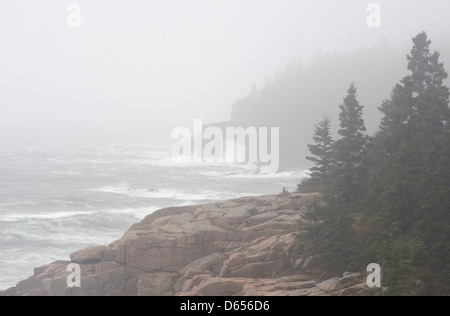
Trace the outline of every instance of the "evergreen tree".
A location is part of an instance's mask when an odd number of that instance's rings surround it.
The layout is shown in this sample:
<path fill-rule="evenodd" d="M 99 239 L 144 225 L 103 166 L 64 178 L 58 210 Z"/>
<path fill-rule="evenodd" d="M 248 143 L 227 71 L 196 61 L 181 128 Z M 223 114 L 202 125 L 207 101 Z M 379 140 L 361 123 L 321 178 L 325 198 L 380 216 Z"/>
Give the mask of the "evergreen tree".
<path fill-rule="evenodd" d="M 364 160 L 364 151 L 367 138 L 363 133 L 365 128 L 362 116 L 363 107 L 359 103 L 357 99 L 357 91 L 355 85 L 351 84 L 343 103 L 340 107 L 341 111 L 340 118 L 340 127 L 339 134 L 343 137 L 333 144 L 333 163 L 330 173 L 330 182 L 320 202 L 315 204 L 310 212 L 306 215 L 305 219 L 309 224 L 305 227 L 300 227 L 307 230 L 316 247 L 316 251 L 320 253 L 324 267 L 328 272 L 341 273 L 350 268 L 349 264 L 358 261 L 354 259 L 358 256 L 358 246 L 352 213 L 356 208 L 352 206 L 361 191 L 362 164 Z"/>
<path fill-rule="evenodd" d="M 437 52 L 431 53 L 430 48 L 431 42 L 424 31 L 413 39 L 414 45 L 408 57 L 408 69 L 412 72 L 402 80 L 394 89 L 390 100 L 384 102 L 380 109 L 384 115 L 381 125 L 381 135 L 385 140 L 388 161 L 380 178 L 387 182 L 383 194 L 390 195 L 383 197 L 388 199 L 386 214 L 394 221 L 399 221 L 403 229 L 410 229 L 415 219 L 412 210 L 423 202 L 424 193 L 429 190 L 429 183 L 424 186 L 424 180 L 437 171 L 434 169 L 441 165 L 439 160 L 442 156 L 447 145 L 448 135 L 448 121 L 450 117 L 449 102 L 449 90 L 444 84 L 447 74 Z"/>
<path fill-rule="evenodd" d="M 450 288 L 444 285 L 450 282 L 449 266 L 450 214 L 450 135 L 448 126 L 450 117 L 449 100 L 449 90 L 444 84 L 447 74 L 443 65 L 439 60 L 439 53 L 430 51 L 431 42 L 424 31 L 413 39 L 413 48 L 407 58 L 409 74 L 395 87 L 390 100 L 384 102 L 380 109 L 384 115 L 379 136 L 385 143 L 385 165 L 374 178 L 370 189 L 372 193 L 367 202 L 368 208 L 368 216 L 380 239 L 373 244 L 378 245 L 391 233 L 394 224 L 398 230 L 396 239 L 392 241 L 397 247 L 385 248 L 379 255 L 385 262 L 389 272 L 386 276 L 386 280 L 392 280 L 391 288 L 403 292 L 408 283 L 403 280 L 421 278 L 427 280 L 424 292 L 429 293 Z M 420 256 L 417 248 L 420 244 Z"/>
<path fill-rule="evenodd" d="M 450 118 L 450 114 L 448 106 L 449 90 L 444 84 L 447 75 L 443 63 L 439 61 L 439 52 L 430 53 L 431 42 L 428 38 L 426 33 L 422 32 L 413 39 L 413 48 L 407 57 L 410 74 L 402 79 L 393 90 L 390 100 L 385 101 L 380 108 L 384 116 L 380 127 L 385 137 L 387 153 L 389 154 L 399 149 L 401 144 L 420 139 L 427 145 L 433 144 L 434 135 L 441 134 Z"/>
<path fill-rule="evenodd" d="M 391 294 L 450 294 L 450 93 L 444 83 L 448 75 L 439 59 L 439 54 L 430 50 L 431 42 L 423 31 L 413 39 L 413 48 L 407 58 L 409 74 L 394 87 L 390 98 L 379 107 L 383 115 L 379 132 L 368 142 L 362 117 L 362 107 L 357 100 L 356 88 L 352 85 L 341 107 L 339 139 L 334 145 L 333 164 L 330 184 L 321 201 L 317 202 L 305 216 L 306 226 L 299 226 L 302 232 L 307 231 L 315 251 L 310 255 L 319 254 L 327 271 L 339 272 L 354 267 L 365 268 L 368 261 L 381 264 L 384 272 L 383 285 L 389 287 Z"/>
<path fill-rule="evenodd" d="M 312 179 L 321 182 L 327 182 L 333 163 L 333 141 L 330 129 L 331 124 L 331 120 L 329 116 L 324 115 L 321 121 L 315 124 L 315 132 L 313 138 L 315 145 L 308 145 L 309 150 L 312 156 L 306 158 L 315 163 L 314 167 L 310 169 L 312 173 L 311 174 Z"/>
<path fill-rule="evenodd" d="M 334 148 L 334 156 L 335 166 L 333 169 L 333 178 L 334 182 L 332 190 L 334 194 L 344 202 L 350 202 L 355 200 L 361 193 L 365 177 L 363 168 L 363 164 L 365 157 L 365 147 L 369 138 L 364 133 L 366 129 L 363 118 L 363 107 L 357 99 L 357 90 L 353 82 L 352 83 L 345 98 L 343 104 L 339 105 L 341 112 L 339 117 L 340 121 L 340 127 L 339 134 L 342 138 L 336 141 Z"/>

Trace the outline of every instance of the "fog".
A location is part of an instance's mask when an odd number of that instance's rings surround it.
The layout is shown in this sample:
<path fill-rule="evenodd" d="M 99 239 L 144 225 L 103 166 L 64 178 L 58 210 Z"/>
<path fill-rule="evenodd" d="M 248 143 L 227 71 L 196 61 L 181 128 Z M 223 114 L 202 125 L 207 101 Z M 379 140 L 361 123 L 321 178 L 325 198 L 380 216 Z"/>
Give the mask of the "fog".
<path fill-rule="evenodd" d="M 378 1 L 381 7 L 381 28 L 368 28 L 366 21 L 369 13 L 365 10 L 370 1 L 352 0 L 343 1 L 233 0 L 202 0 L 141 1 L 81 0 L 77 1 L 81 8 L 81 28 L 67 27 L 67 7 L 70 1 L 52 0 L 33 1 L 3 0 L 0 4 L 0 144 L 82 143 L 89 142 L 131 141 L 166 142 L 170 140 L 170 131 L 177 126 L 192 126 L 194 118 L 202 118 L 205 122 L 226 121 L 230 118 L 232 104 L 249 93 L 252 86 L 261 87 L 295 56 L 306 64 L 318 54 L 350 51 L 382 42 L 394 48 L 407 48 L 412 37 L 425 29 L 437 48 L 448 39 L 450 3 L 446 0 L 417 1 L 405 0 Z"/>

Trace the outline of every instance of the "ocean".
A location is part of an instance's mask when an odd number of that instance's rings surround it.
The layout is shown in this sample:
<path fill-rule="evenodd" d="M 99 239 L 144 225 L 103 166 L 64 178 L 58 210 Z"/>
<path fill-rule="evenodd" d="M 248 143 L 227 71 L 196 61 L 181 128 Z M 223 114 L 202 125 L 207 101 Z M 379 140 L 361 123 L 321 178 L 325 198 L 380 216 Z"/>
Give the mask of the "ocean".
<path fill-rule="evenodd" d="M 139 144 L 116 144 L 105 146 L 79 147 L 71 146 L 14 147 L 0 148 L 0 290 L 6 289 L 33 274 L 33 268 L 58 260 L 68 260 L 71 252 L 95 245 L 106 245 L 120 238 L 130 226 L 156 210 L 165 207 L 198 204 L 244 196 L 280 193 L 284 187 L 290 191 L 295 190 L 297 184 L 306 173 L 302 171 L 284 172 L 276 174 L 258 174 L 257 166 L 216 163 L 173 162 L 170 156 L 170 146 Z"/>

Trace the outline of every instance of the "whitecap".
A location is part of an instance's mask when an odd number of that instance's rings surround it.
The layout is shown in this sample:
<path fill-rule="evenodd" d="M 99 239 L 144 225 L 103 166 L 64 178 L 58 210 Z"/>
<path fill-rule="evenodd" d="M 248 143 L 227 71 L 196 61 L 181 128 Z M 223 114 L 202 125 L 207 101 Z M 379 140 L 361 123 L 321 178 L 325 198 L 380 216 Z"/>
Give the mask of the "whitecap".
<path fill-rule="evenodd" d="M 173 189 L 134 189 L 127 187 L 120 186 L 116 187 L 112 186 L 101 187 L 103 188 L 92 189 L 93 191 L 134 197 L 158 199 L 166 199 L 188 201 L 222 200 L 236 198 L 242 196 L 250 196 L 257 195 L 257 193 L 247 192 L 248 193 L 236 192 L 228 192 L 208 190 L 200 190 L 196 193 Z"/>

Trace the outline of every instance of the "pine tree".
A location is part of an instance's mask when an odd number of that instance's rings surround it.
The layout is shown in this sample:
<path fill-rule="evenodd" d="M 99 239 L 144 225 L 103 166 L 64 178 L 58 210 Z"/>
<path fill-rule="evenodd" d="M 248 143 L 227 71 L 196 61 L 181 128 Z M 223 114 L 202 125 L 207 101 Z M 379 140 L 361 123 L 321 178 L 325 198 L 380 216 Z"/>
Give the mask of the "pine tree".
<path fill-rule="evenodd" d="M 334 156 L 335 166 L 332 173 L 334 182 L 333 187 L 333 193 L 344 202 L 352 202 L 360 195 L 364 182 L 364 176 L 363 164 L 365 157 L 365 147 L 369 138 L 364 133 L 366 129 L 363 118 L 363 107 L 357 99 L 357 90 L 353 82 L 352 83 L 345 98 L 343 104 L 339 105 L 341 112 L 339 117 L 340 121 L 340 127 L 339 134 L 342 138 L 335 142 L 334 151 Z"/>
<path fill-rule="evenodd" d="M 308 145 L 309 150 L 313 156 L 307 157 L 307 159 L 315 163 L 315 166 L 310 169 L 312 173 L 311 174 L 312 179 L 319 182 L 327 182 L 333 163 L 333 141 L 330 129 L 331 124 L 331 120 L 329 116 L 324 115 L 322 119 L 315 124 L 315 132 L 313 138 L 315 145 Z"/>

